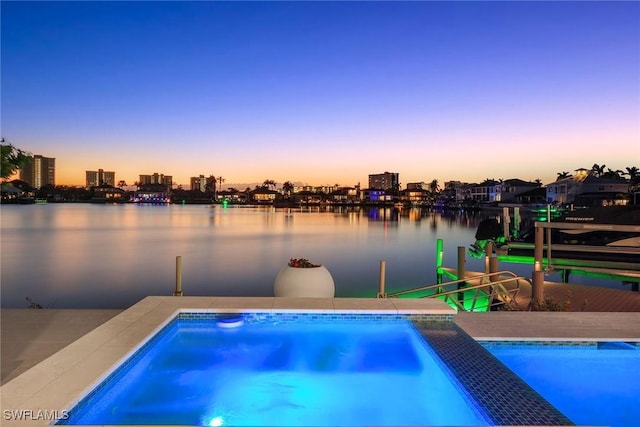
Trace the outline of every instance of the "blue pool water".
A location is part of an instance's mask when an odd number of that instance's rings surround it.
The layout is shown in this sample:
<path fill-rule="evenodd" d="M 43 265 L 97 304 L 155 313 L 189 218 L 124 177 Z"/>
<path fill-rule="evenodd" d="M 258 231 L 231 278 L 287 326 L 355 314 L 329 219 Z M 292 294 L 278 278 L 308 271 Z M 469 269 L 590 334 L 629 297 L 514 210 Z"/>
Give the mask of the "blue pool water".
<path fill-rule="evenodd" d="M 486 344 L 485 347 L 503 363 L 524 380 L 552 404 L 578 425 L 607 425 L 613 427 L 637 427 L 640 423 L 640 347 L 623 343 L 602 343 L 592 346 L 558 346 L 506 345 L 497 345 Z"/>
<path fill-rule="evenodd" d="M 214 321 L 178 319 L 171 322 L 158 337 L 136 354 L 133 360 L 72 410 L 66 424 L 157 424 L 257 426 L 453 425 L 468 426 L 491 424 L 443 366 L 412 323 L 406 320 L 318 320 L 302 323 L 246 322 L 238 328 L 222 328 Z"/>

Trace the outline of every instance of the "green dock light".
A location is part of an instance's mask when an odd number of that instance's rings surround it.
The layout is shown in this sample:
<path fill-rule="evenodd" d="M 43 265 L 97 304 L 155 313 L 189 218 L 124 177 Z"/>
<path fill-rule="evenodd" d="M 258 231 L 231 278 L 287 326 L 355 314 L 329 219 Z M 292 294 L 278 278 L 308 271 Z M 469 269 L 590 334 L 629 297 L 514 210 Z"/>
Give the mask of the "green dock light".
<path fill-rule="evenodd" d="M 437 239 L 436 244 L 436 264 L 437 284 L 442 283 L 442 276 L 441 269 L 443 265 L 443 239 Z"/>
<path fill-rule="evenodd" d="M 436 246 L 436 266 L 438 269 L 442 267 L 443 261 L 443 240 L 441 239 L 437 239 Z"/>

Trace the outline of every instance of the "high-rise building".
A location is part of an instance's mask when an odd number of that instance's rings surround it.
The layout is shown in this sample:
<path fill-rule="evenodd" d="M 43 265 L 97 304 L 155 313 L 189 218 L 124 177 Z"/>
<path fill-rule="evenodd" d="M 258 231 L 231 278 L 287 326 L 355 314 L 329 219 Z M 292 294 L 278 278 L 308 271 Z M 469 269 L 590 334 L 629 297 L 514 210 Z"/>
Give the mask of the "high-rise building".
<path fill-rule="evenodd" d="M 216 187 L 216 183 L 217 179 L 212 175 L 206 178 L 203 174 L 198 177 L 190 177 L 190 189 L 193 191 L 199 191 L 203 192 L 210 191 L 214 191 Z"/>
<path fill-rule="evenodd" d="M 106 172 L 102 169 L 98 169 L 98 171 L 86 171 L 86 188 L 103 185 L 115 186 L 115 172 Z"/>
<path fill-rule="evenodd" d="M 399 173 L 385 172 L 381 174 L 373 174 L 369 175 L 369 189 L 392 190 L 399 189 Z"/>
<path fill-rule="evenodd" d="M 19 174 L 20 180 L 24 181 L 34 188 L 39 189 L 45 186 L 50 185 L 55 186 L 55 158 L 50 158 L 39 155 L 34 155 L 30 162 L 29 162 L 20 170 Z"/>
<path fill-rule="evenodd" d="M 172 180 L 172 176 L 163 175 L 162 174 L 155 173 L 151 175 L 139 175 L 139 186 L 142 185 L 160 184 L 166 186 L 170 189 L 173 184 Z"/>
<path fill-rule="evenodd" d="M 206 180 L 203 174 L 198 177 L 191 177 L 190 180 L 190 190 L 194 191 L 198 191 L 205 192 L 206 188 Z"/>

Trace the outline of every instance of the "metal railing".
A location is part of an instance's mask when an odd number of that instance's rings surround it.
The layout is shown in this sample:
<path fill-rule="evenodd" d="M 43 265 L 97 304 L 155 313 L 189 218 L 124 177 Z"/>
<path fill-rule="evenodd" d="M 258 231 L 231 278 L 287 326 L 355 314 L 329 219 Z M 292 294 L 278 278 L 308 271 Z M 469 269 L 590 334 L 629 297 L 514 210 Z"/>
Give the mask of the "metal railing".
<path fill-rule="evenodd" d="M 510 271 L 500 271 L 470 276 L 465 278 L 432 285 L 425 286 L 388 294 L 387 297 L 395 297 L 404 296 L 416 293 L 423 293 L 432 292 L 426 295 L 419 296 L 419 298 L 441 298 L 446 302 L 462 311 L 475 311 L 479 306 L 477 302 L 481 299 L 487 299 L 486 309 L 488 310 L 492 307 L 507 304 L 516 305 L 516 297 L 520 290 L 520 281 L 525 281 L 531 285 L 532 283 L 530 279 L 517 275 Z M 515 283 L 515 286 L 509 288 L 505 285 Z M 477 285 L 469 283 L 478 281 Z"/>

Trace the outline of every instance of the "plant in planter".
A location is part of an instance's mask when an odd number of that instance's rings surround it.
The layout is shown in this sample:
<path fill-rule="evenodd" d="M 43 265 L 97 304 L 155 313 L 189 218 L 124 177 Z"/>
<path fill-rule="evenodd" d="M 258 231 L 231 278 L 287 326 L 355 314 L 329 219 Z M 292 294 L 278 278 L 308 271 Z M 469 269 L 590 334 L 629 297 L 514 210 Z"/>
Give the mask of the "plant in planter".
<path fill-rule="evenodd" d="M 281 269 L 276 278 L 274 284 L 274 293 L 276 297 L 323 297 L 332 298 L 335 294 L 335 287 L 333 279 L 329 271 L 323 265 L 314 263 L 305 258 L 291 258 L 287 264 Z"/>
<path fill-rule="evenodd" d="M 298 258 L 300 259 L 292 258 L 289 261 L 288 265 L 291 267 L 298 268 L 314 268 L 322 266 L 320 265 L 322 264 L 317 264 L 311 263 L 308 259 L 304 258 Z"/>

